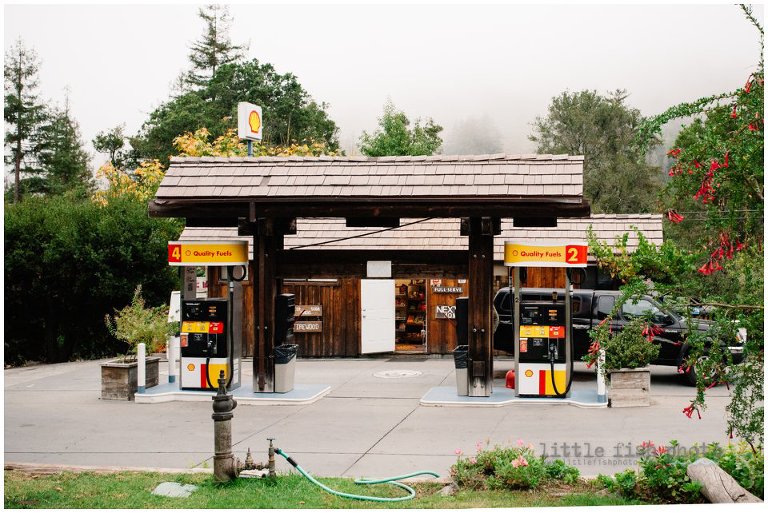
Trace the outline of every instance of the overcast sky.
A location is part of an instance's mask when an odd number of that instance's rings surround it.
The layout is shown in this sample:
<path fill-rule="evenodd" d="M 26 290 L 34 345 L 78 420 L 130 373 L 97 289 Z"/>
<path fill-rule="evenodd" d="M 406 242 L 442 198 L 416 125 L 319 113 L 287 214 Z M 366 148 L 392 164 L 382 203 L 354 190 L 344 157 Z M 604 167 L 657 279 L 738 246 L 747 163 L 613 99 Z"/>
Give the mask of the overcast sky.
<path fill-rule="evenodd" d="M 506 153 L 531 152 L 535 147 L 526 139 L 535 116 L 544 114 L 551 98 L 563 91 L 626 89 L 630 94 L 628 104 L 651 116 L 676 103 L 743 86 L 759 59 L 758 35 L 737 7 L 730 4 L 661 6 L 655 5 L 484 5 L 236 5 L 232 5 L 231 37 L 234 43 L 250 42 L 248 57 L 272 63 L 280 73 L 293 72 L 315 100 L 330 103 L 330 115 L 340 127 L 340 140 L 346 149 L 353 148 L 362 130 L 372 131 L 388 97 L 411 117 L 431 117 L 444 127 L 447 140 L 460 124 L 470 122 L 499 133 Z M 135 133 L 152 110 L 167 98 L 173 81 L 188 65 L 189 46 L 204 30 L 195 5 L 118 5 L 5 5 L 4 42 L 6 50 L 18 37 L 37 51 L 42 62 L 40 76 L 42 97 L 61 104 L 68 87 L 72 113 L 80 123 L 83 139 L 89 142 L 98 131 L 124 123 L 128 133 Z M 755 12 L 762 21 L 763 6 L 755 6 Z"/>

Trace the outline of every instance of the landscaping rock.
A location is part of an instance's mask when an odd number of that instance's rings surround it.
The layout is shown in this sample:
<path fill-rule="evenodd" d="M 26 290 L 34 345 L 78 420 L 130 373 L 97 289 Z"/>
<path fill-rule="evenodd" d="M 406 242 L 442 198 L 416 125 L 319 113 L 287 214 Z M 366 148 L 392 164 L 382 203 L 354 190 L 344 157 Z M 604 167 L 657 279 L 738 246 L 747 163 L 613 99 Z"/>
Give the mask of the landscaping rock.
<path fill-rule="evenodd" d="M 455 483 L 452 482 L 437 492 L 437 495 L 442 496 L 451 496 L 455 495 L 455 494 L 458 489 L 458 488 Z"/>
<path fill-rule="evenodd" d="M 156 487 L 152 492 L 152 494 L 160 496 L 179 498 L 185 498 L 190 496 L 198 487 L 194 485 L 188 484 L 185 485 L 173 482 L 163 482 Z"/>

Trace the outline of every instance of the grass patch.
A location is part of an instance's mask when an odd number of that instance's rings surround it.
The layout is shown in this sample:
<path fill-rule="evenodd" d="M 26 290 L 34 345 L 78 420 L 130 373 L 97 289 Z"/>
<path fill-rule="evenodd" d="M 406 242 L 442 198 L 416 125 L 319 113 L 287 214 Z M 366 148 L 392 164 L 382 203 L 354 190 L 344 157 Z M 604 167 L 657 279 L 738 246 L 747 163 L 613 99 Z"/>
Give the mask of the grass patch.
<path fill-rule="evenodd" d="M 535 491 L 461 491 L 452 496 L 444 497 L 436 494 L 444 485 L 432 482 L 417 483 L 417 497 L 411 501 L 384 503 L 344 499 L 324 492 L 297 474 L 281 475 L 275 480 L 263 479 L 240 479 L 228 484 L 216 484 L 210 475 L 194 474 L 170 474 L 127 472 L 111 474 L 80 473 L 68 472 L 40 475 L 16 471 L 5 471 L 4 508 L 122 509 L 149 508 L 203 508 L 231 509 L 240 508 L 278 509 L 409 508 L 482 508 L 540 506 L 586 506 L 640 504 L 610 493 L 593 483 L 578 482 L 572 485 L 554 484 Z M 351 479 L 328 478 L 320 480 L 332 488 L 344 492 L 385 497 L 402 496 L 405 492 L 389 485 L 356 486 Z M 159 484 L 166 481 L 197 485 L 201 487 L 188 498 L 170 498 L 154 496 L 150 492 Z"/>

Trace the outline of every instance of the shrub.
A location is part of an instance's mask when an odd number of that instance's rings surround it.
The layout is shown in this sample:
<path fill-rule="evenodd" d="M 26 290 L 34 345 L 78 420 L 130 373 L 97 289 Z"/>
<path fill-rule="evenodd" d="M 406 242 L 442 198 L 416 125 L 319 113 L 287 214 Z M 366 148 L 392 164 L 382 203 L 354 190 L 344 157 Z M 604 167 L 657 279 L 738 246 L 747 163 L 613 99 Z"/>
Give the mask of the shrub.
<path fill-rule="evenodd" d="M 535 489 L 546 479 L 557 480 L 572 484 L 579 478 L 579 471 L 561 460 L 547 462 L 541 457 L 535 454 L 531 445 L 525 445 L 519 440 L 516 447 L 503 447 L 483 448 L 479 442 L 476 457 L 465 457 L 460 454 L 458 459 L 451 469 L 451 474 L 457 486 L 470 489 Z"/>
<path fill-rule="evenodd" d="M 578 469 L 565 463 L 563 460 L 558 459 L 544 463 L 546 475 L 550 479 L 561 481 L 567 484 L 573 484 L 578 480 L 580 473 Z"/>
<path fill-rule="evenodd" d="M 645 318 L 637 317 L 626 324 L 623 329 L 614 334 L 609 329 L 610 319 L 602 323 L 590 333 L 593 343 L 589 352 L 583 359 L 593 364 L 597 360 L 599 348 L 605 350 L 605 369 L 639 368 L 647 366 L 658 357 L 660 347 L 652 342 L 652 332 L 653 328 Z"/>
<path fill-rule="evenodd" d="M 687 475 L 687 466 L 701 457 L 708 458 L 716 463 L 742 486 L 758 497 L 762 497 L 764 492 L 764 467 L 763 450 L 753 452 L 747 444 L 729 445 L 724 449 L 715 443 L 701 448 L 695 447 L 688 452 L 681 450 L 677 442 L 673 440 L 666 446 L 656 446 L 651 442 L 643 442 L 643 454 L 639 462 L 639 475 L 631 469 L 618 473 L 613 477 L 599 475 L 596 480 L 603 486 L 625 497 L 660 503 L 695 503 L 703 501 L 700 484 L 691 480 Z"/>
<path fill-rule="evenodd" d="M 141 292 L 141 285 L 137 285 L 131 303 L 120 310 L 115 310 L 114 318 L 108 314 L 104 318 L 109 332 L 116 338 L 129 344 L 129 353 L 136 354 L 140 343 L 145 343 L 147 353 L 157 352 L 158 348 L 165 344 L 168 337 L 173 335 L 177 330 L 177 323 L 168 323 L 168 307 L 164 306 L 154 307 L 146 307 Z"/>
<path fill-rule="evenodd" d="M 87 200 L 64 197 L 27 197 L 20 204 L 5 204 L 5 317 L 4 338 L 6 363 L 15 364 L 30 360 L 55 362 L 125 353 L 126 345 L 110 336 L 104 322 L 104 315 L 128 304 L 137 285 L 142 284 L 143 295 L 149 305 L 165 304 L 178 281 L 177 274 L 167 264 L 167 241 L 178 237 L 182 226 L 175 220 L 149 218 L 145 203 L 117 197 L 103 207 Z"/>

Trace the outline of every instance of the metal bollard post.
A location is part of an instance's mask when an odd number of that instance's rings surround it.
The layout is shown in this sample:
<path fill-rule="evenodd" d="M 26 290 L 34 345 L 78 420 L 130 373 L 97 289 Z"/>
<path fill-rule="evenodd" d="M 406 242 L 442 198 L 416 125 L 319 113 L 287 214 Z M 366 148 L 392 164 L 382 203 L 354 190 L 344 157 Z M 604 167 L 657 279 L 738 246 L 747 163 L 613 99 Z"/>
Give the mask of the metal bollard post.
<path fill-rule="evenodd" d="M 602 402 L 606 400 L 606 392 L 605 369 L 605 349 L 599 349 L 598 357 L 597 370 L 597 390 L 598 400 Z"/>
<path fill-rule="evenodd" d="M 214 479 L 219 482 L 228 482 L 237 477 L 238 471 L 234 456 L 232 452 L 231 426 L 232 412 L 237 405 L 231 394 L 226 394 L 226 380 L 224 376 L 224 371 L 221 371 L 218 381 L 219 386 L 217 394 L 213 398 L 213 411 L 212 418 L 214 422 Z"/>
<path fill-rule="evenodd" d="M 146 345 L 143 343 L 139 343 L 137 349 L 137 389 L 138 393 L 144 393 L 146 388 Z"/>
<path fill-rule="evenodd" d="M 172 336 L 168 338 L 166 348 L 167 352 L 168 370 L 168 382 L 173 384 L 176 380 L 176 365 L 175 346 L 178 337 Z"/>

